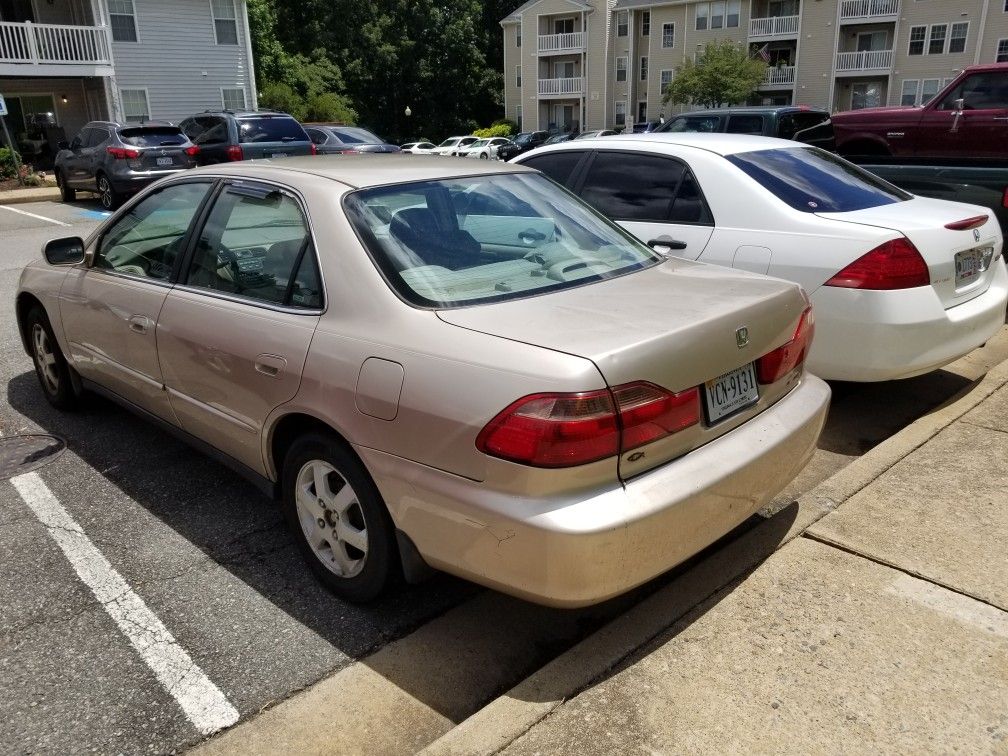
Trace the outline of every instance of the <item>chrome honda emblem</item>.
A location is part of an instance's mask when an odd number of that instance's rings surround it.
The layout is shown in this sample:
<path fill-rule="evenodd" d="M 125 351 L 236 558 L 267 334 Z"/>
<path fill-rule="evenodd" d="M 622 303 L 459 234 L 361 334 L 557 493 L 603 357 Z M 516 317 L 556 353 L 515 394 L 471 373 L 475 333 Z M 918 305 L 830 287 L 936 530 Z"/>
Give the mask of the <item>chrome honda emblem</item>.
<path fill-rule="evenodd" d="M 973 234 L 975 241 L 979 242 L 981 237 L 981 233 L 980 233 L 979 229 L 973 229 Z"/>
<path fill-rule="evenodd" d="M 738 349 L 744 348 L 749 342 L 748 327 L 741 327 L 736 330 L 736 341 Z"/>

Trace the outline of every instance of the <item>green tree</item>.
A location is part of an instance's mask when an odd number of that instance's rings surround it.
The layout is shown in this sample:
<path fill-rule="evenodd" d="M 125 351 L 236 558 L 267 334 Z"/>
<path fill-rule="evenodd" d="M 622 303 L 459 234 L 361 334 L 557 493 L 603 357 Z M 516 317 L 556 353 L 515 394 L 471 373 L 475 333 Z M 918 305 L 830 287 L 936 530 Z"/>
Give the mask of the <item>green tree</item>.
<path fill-rule="evenodd" d="M 696 63 L 690 60 L 677 70 L 674 78 L 663 94 L 663 103 L 684 104 L 690 103 L 707 107 L 738 104 L 744 102 L 764 80 L 766 65 L 762 59 L 750 57 L 745 48 L 741 49 L 733 42 L 727 40 L 707 45 Z"/>

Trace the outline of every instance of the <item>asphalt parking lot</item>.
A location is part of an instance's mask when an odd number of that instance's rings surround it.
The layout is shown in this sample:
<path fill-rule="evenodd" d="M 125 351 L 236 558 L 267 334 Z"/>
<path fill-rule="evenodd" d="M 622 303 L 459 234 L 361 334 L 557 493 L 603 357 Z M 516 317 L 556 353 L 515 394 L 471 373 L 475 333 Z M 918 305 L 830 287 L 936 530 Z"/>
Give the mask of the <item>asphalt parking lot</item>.
<path fill-rule="evenodd" d="M 7 391 L 0 408 L 1 435 L 48 433 L 66 440 L 67 450 L 36 472 L 51 498 L 41 502 L 10 482 L 0 482 L 0 741 L 9 752 L 166 752 L 182 750 L 204 739 L 211 730 L 250 716 L 400 638 L 424 629 L 428 639 L 416 648 L 439 648 L 440 657 L 407 659 L 380 672 L 448 721 L 460 720 L 655 586 L 601 607 L 575 612 L 536 608 L 445 576 L 399 590 L 367 608 L 344 603 L 323 590 L 304 566 L 274 504 L 232 472 L 116 406 L 95 397 L 82 412 L 61 415 L 45 402 L 14 324 L 13 299 L 20 270 L 49 237 L 88 234 L 105 216 L 89 199 L 71 204 L 43 203 L 0 208 L 0 298 L 9 303 L 0 310 L 0 381 Z M 989 367 L 1008 357 L 1008 335 L 1004 330 L 990 344 L 947 369 L 906 381 L 867 385 L 836 384 L 830 417 L 813 462 L 772 506 L 780 508 L 933 407 L 966 388 Z M 215 696 L 209 723 L 193 713 L 193 680 L 199 693 Z M 74 562 L 58 534 L 64 526 L 78 545 L 91 543 Z M 97 572 L 118 577 L 111 598 L 94 589 Z M 168 683 L 151 656 L 184 665 Z M 423 679 L 447 658 L 454 671 L 439 680 Z M 44 504 L 64 518 L 55 524 L 38 513 Z M 490 657 L 499 659 L 490 673 L 483 663 Z M 333 712 L 334 728 L 348 712 Z M 123 595 L 135 603 L 120 612 Z"/>

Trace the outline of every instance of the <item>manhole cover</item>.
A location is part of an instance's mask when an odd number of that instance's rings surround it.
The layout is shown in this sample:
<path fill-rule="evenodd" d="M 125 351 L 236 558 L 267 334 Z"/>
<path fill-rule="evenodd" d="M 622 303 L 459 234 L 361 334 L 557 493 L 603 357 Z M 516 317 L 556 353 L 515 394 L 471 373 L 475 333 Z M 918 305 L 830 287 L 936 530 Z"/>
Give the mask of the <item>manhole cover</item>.
<path fill-rule="evenodd" d="M 49 435 L 36 434 L 38 435 L 23 435 L 0 438 L 0 478 L 8 478 L 28 472 L 51 462 L 65 449 L 65 443 L 62 439 Z"/>

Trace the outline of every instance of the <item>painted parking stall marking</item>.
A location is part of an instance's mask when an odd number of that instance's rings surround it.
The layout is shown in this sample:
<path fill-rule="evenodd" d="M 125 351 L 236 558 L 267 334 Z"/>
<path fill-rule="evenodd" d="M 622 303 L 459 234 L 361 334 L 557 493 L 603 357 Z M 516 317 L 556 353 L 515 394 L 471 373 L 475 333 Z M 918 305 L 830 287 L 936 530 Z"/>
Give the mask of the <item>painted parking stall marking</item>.
<path fill-rule="evenodd" d="M 234 724 L 239 718 L 238 712 L 225 696 L 179 644 L 165 626 L 132 589 L 85 534 L 79 525 L 60 503 L 35 471 L 10 479 L 20 496 L 52 536 L 81 580 L 86 584 L 153 673 L 166 692 L 174 698 L 191 722 L 202 734 L 207 735 Z"/>
<path fill-rule="evenodd" d="M 15 213 L 33 218 L 57 225 L 62 226 L 69 226 L 72 224 L 50 218 L 6 205 L 0 205 L 0 209 L 3 209 Z"/>

